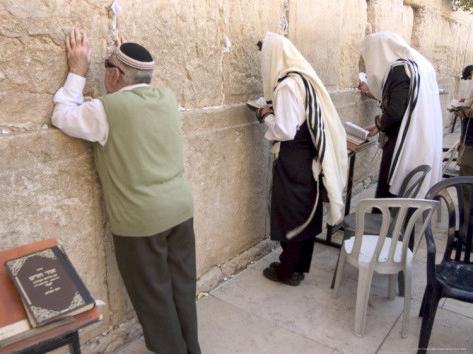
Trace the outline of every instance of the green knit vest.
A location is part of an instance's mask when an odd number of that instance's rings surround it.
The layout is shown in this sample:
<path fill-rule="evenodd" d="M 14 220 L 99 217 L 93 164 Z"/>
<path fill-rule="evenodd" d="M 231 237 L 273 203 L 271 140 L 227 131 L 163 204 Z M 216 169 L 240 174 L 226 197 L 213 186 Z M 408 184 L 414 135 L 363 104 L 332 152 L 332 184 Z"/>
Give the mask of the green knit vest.
<path fill-rule="evenodd" d="M 170 90 L 145 86 L 126 91 L 121 91 L 101 97 L 109 125 L 109 133 L 105 147 L 95 143 L 95 163 L 102 186 L 107 211 L 110 221 L 112 234 L 123 236 L 150 236 L 167 230 L 193 217 L 192 196 L 189 186 L 184 176 L 183 153 L 182 139 L 180 129 L 180 116 L 175 96 Z"/>

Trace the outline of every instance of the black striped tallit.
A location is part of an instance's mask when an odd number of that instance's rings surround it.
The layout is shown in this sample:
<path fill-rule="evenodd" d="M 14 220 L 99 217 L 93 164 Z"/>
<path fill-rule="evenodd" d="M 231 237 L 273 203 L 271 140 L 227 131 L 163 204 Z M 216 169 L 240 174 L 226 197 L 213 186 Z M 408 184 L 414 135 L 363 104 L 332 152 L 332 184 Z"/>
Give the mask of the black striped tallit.
<path fill-rule="evenodd" d="M 394 151 L 389 172 L 388 179 L 388 184 L 391 185 L 392 181 L 393 174 L 397 167 L 398 166 L 401 150 L 404 145 L 406 139 L 407 133 L 411 123 L 413 113 L 417 105 L 420 83 L 420 77 L 419 73 L 418 66 L 414 61 L 401 59 L 394 63 L 391 67 L 400 66 L 404 66 L 408 70 L 408 74 L 410 77 L 410 86 L 409 91 L 408 104 L 405 115 L 403 118 L 407 120 L 403 130 L 399 134 L 397 139 L 401 139 L 397 145 L 396 143 L 397 149 Z M 383 91 L 383 97 L 385 94 L 383 89 Z"/>
<path fill-rule="evenodd" d="M 303 82 L 305 90 L 305 109 L 307 126 L 311 136 L 311 139 L 315 148 L 315 155 L 314 160 L 320 167 L 321 170 L 324 158 L 326 146 L 325 131 L 322 113 L 318 104 L 316 93 L 312 84 L 301 74 L 297 72 L 290 72 L 278 80 L 278 83 L 292 75 L 298 76 Z M 286 237 L 290 239 L 296 236 L 304 230 L 311 222 L 315 214 L 319 200 L 320 189 L 319 186 L 319 181 L 317 181 L 317 188 L 316 199 L 313 207 L 308 219 L 302 224 L 287 233 Z"/>

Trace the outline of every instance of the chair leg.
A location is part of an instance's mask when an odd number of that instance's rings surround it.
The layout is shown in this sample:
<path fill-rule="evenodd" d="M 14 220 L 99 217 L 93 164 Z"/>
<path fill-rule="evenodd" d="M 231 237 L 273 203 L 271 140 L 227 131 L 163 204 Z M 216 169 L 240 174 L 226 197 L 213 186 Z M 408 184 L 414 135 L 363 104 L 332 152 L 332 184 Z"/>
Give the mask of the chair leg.
<path fill-rule="evenodd" d="M 410 311 L 411 298 L 412 280 L 412 269 L 408 268 L 404 270 L 404 303 L 403 316 L 402 329 L 401 334 L 402 338 L 406 338 L 408 335 L 408 327 Z"/>
<path fill-rule="evenodd" d="M 423 317 L 427 308 L 428 302 L 428 294 L 432 292 L 431 291 L 427 285 L 426 288 L 424 291 L 424 293 L 421 305 L 419 312 L 419 317 Z"/>
<path fill-rule="evenodd" d="M 423 316 L 421 330 L 419 338 L 418 349 L 418 354 L 427 353 L 427 349 L 430 339 L 432 329 L 438 305 L 440 299 L 440 295 L 438 292 L 434 292 L 429 295 L 432 297 L 428 297 L 426 301 L 426 307 Z"/>
<path fill-rule="evenodd" d="M 344 268 L 346 259 L 346 254 L 344 248 L 342 247 L 340 251 L 338 263 L 335 273 L 335 278 L 334 289 L 333 294 L 335 298 L 339 297 L 340 293 L 340 286 L 343 275 Z"/>
<path fill-rule="evenodd" d="M 330 288 L 333 289 L 334 289 L 336 276 L 337 275 L 337 271 L 340 263 L 341 251 L 341 249 L 338 255 L 337 262 L 332 279 L 331 285 Z"/>
<path fill-rule="evenodd" d="M 367 310 L 372 279 L 373 275 L 373 270 L 366 266 L 360 265 L 358 272 L 358 281 L 356 302 L 355 319 L 354 331 L 357 336 L 363 336 L 365 332 L 366 328 L 367 316 Z"/>
<path fill-rule="evenodd" d="M 395 298 L 396 290 L 396 286 L 398 274 L 391 274 L 389 275 L 388 276 L 388 296 L 389 300 L 394 300 Z"/>
<path fill-rule="evenodd" d="M 404 295 L 404 272 L 402 271 L 398 273 L 398 288 L 399 292 L 398 293 L 400 297 L 403 297 Z"/>

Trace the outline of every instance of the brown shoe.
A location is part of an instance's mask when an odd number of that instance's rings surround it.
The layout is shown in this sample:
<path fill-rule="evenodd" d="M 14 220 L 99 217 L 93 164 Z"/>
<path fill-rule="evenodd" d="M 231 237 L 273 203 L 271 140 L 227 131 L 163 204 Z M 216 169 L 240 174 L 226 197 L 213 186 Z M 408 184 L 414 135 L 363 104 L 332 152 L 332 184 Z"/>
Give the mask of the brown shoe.
<path fill-rule="evenodd" d="M 272 266 L 274 267 L 269 266 L 269 267 L 264 269 L 263 271 L 263 275 L 268 279 L 277 282 L 292 286 L 296 286 L 300 285 L 301 280 L 299 275 L 297 273 L 293 273 L 290 277 L 286 279 L 280 278 L 277 272 L 276 267 Z"/>

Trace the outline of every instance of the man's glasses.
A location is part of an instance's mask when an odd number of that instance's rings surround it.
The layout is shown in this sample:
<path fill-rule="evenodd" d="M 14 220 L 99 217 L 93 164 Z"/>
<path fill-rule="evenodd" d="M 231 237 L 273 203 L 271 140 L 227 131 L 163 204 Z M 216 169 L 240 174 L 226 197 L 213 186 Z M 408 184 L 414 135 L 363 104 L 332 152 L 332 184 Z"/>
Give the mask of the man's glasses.
<path fill-rule="evenodd" d="M 110 62 L 109 58 L 108 60 L 107 58 L 104 63 L 106 69 L 107 68 L 117 68 L 121 73 L 122 74 L 124 75 L 125 74 L 123 70 L 119 67 Z"/>

